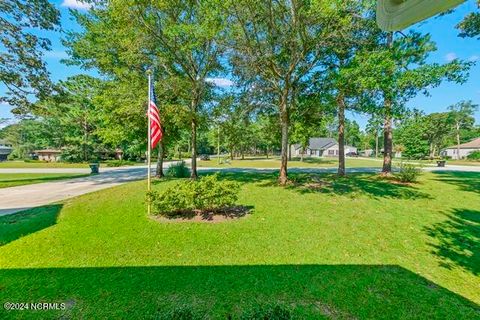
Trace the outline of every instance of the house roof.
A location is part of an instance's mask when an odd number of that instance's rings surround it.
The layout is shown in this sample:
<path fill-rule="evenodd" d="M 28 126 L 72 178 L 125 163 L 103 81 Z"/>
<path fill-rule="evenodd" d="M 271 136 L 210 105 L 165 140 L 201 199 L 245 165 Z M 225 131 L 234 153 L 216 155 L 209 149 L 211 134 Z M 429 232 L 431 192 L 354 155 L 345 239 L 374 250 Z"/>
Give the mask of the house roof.
<path fill-rule="evenodd" d="M 480 137 L 469 142 L 462 144 L 459 145 L 460 149 L 480 149 Z M 451 146 L 446 148 L 447 149 L 457 149 L 457 148 L 456 144 L 455 146 Z"/>
<path fill-rule="evenodd" d="M 337 142 L 334 138 L 310 138 L 309 140 L 309 144 L 308 149 L 313 150 L 323 150 L 328 148 L 338 143 Z M 299 149 L 301 148 L 301 144 L 296 144 L 294 145 L 295 149 Z"/>
<path fill-rule="evenodd" d="M 61 150 L 51 149 L 45 149 L 41 150 L 36 150 L 33 152 L 38 153 L 59 153 L 63 152 Z"/>

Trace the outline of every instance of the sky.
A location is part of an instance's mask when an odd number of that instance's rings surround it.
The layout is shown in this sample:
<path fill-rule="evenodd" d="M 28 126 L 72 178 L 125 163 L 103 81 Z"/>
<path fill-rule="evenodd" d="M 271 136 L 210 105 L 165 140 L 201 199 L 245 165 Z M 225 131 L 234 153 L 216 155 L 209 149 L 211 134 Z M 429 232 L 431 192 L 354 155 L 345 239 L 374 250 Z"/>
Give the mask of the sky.
<path fill-rule="evenodd" d="M 419 95 L 408 102 L 407 107 L 420 109 L 427 113 L 447 111 L 447 107 L 462 100 L 471 100 L 475 103 L 480 105 L 480 40 L 469 38 L 458 38 L 458 31 L 454 26 L 469 13 L 476 10 L 476 0 L 470 0 L 455 9 L 453 13 L 428 19 L 427 21 L 414 25 L 411 29 L 424 33 L 430 33 L 433 41 L 437 44 L 438 50 L 430 55 L 428 62 L 444 63 L 457 58 L 476 62 L 475 66 L 470 70 L 470 76 L 466 84 L 459 84 L 444 82 L 438 87 L 429 90 L 430 96 Z M 41 35 L 48 37 L 52 42 L 52 50 L 46 53 L 45 57 L 52 80 L 57 81 L 81 73 L 86 73 L 78 67 L 63 65 L 60 60 L 68 57 L 61 43 L 61 38 L 65 35 L 60 32 L 45 32 Z M 63 31 L 71 30 L 76 31 L 80 29 L 69 13 L 70 9 L 87 10 L 89 6 L 76 0 L 50 0 L 61 11 L 61 22 Z M 347 116 L 351 119 L 357 121 L 363 129 L 368 119 L 368 116 L 349 112 Z M 0 118 L 10 118 L 14 121 L 13 116 L 10 112 L 10 106 L 3 104 L 0 108 Z M 209 79 L 220 86 L 228 86 L 233 84 L 229 79 L 221 78 Z M 480 124 L 480 111 L 475 116 L 477 124 Z M 3 93 L 4 88 L 0 87 L 0 93 Z"/>

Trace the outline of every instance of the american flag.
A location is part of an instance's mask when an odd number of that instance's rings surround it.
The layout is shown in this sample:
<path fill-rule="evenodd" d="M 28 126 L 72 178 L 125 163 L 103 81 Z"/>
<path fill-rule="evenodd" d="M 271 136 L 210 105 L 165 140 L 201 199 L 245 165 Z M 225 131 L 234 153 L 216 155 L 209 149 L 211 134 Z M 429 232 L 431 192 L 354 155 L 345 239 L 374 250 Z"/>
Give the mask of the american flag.
<path fill-rule="evenodd" d="M 150 132 L 151 148 L 153 149 L 163 137 L 163 134 L 161 124 L 158 107 L 156 106 L 154 89 L 152 82 L 150 89 L 150 98 L 148 110 L 148 116 L 150 123 Z"/>

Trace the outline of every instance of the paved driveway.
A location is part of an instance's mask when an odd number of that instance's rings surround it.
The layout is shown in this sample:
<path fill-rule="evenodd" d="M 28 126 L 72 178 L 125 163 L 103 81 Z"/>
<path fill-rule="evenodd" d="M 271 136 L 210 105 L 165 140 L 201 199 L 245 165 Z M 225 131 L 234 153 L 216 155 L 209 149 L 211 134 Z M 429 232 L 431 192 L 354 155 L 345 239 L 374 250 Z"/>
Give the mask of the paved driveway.
<path fill-rule="evenodd" d="M 0 188 L 0 216 L 13 213 L 34 207 L 48 204 L 87 193 L 119 185 L 128 182 L 146 178 L 147 172 L 146 166 L 136 166 L 134 167 L 112 168 L 101 170 L 101 174 L 80 178 L 35 184 L 6 188 Z M 41 173 L 86 173 L 90 170 L 83 171 L 81 169 L 1 169 L 0 173 L 6 173 L 6 170 L 14 170 L 7 173 L 30 173 L 34 172 Z"/>

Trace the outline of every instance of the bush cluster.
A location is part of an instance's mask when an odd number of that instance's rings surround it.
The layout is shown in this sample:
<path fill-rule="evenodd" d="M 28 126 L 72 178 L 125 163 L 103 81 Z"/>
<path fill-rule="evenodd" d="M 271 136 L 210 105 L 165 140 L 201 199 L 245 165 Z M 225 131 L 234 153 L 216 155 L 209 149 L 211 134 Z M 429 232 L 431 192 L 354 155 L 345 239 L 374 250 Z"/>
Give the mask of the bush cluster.
<path fill-rule="evenodd" d="M 396 174 L 396 178 L 400 181 L 406 183 L 416 182 L 418 178 L 421 174 L 421 170 L 417 167 L 411 164 L 402 164 L 398 173 Z"/>
<path fill-rule="evenodd" d="M 467 159 L 470 160 L 480 161 L 480 151 L 475 151 L 471 153 L 467 156 Z"/>
<path fill-rule="evenodd" d="M 127 166 L 136 164 L 132 161 L 122 160 L 106 160 L 105 163 L 107 167 L 114 167 Z"/>
<path fill-rule="evenodd" d="M 168 177 L 175 178 L 186 178 L 190 176 L 190 169 L 189 169 L 184 161 L 180 161 L 169 166 L 167 170 L 165 175 Z"/>
<path fill-rule="evenodd" d="M 197 180 L 186 180 L 182 181 L 160 193 L 156 192 L 150 192 L 147 196 L 147 200 L 152 202 L 154 213 L 165 215 L 173 215 L 196 211 L 218 211 L 235 205 L 238 198 L 239 184 L 231 181 L 223 181 L 218 179 L 218 174 L 203 177 Z"/>

